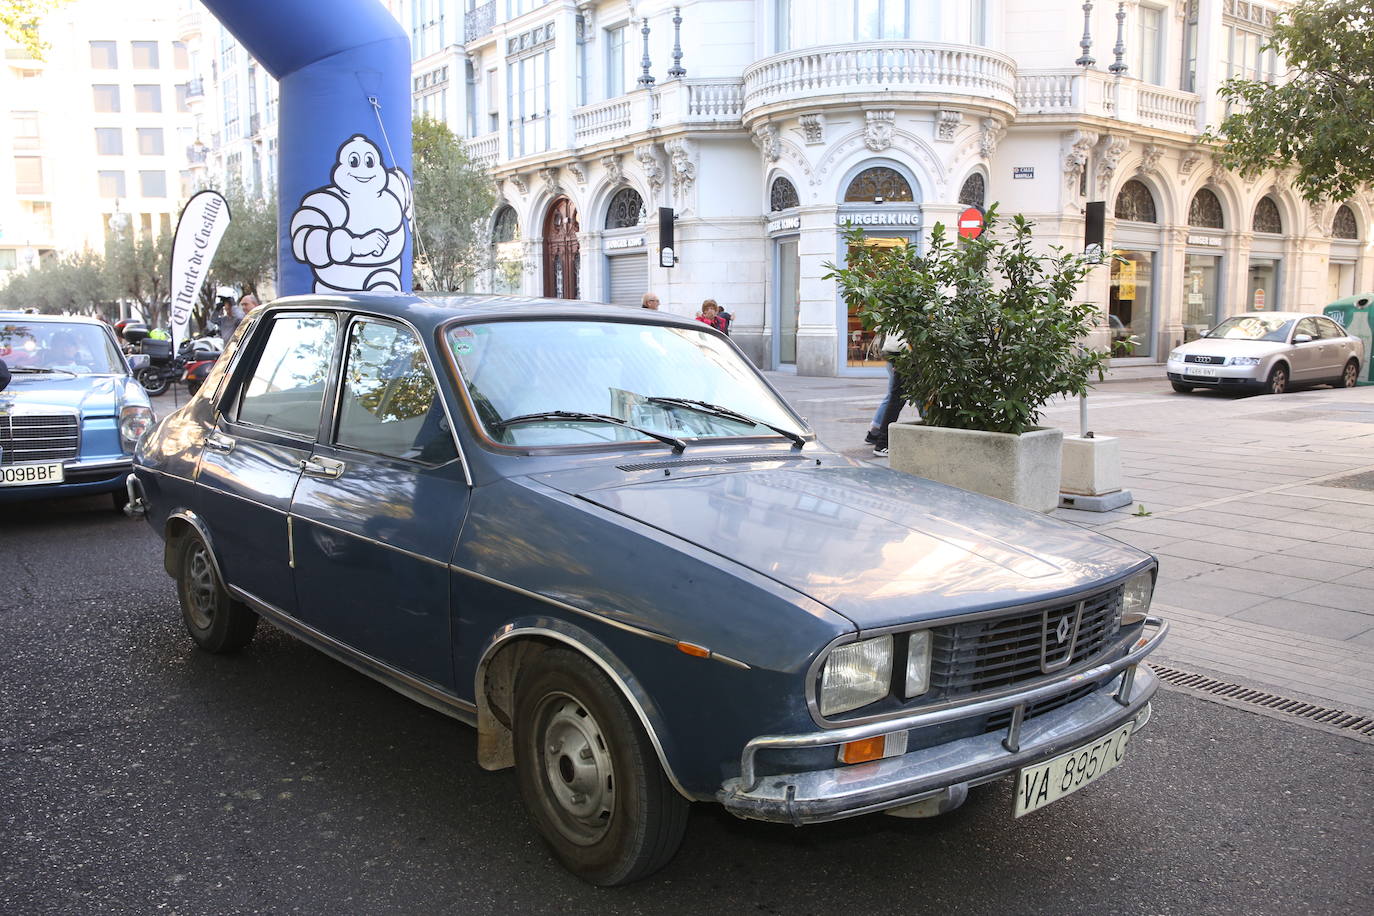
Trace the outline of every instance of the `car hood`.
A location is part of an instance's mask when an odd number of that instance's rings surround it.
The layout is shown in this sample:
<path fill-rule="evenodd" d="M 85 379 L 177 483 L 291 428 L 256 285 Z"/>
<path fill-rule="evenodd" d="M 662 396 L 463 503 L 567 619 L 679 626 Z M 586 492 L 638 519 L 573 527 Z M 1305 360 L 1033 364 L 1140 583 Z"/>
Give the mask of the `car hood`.
<path fill-rule="evenodd" d="M 822 603 L 866 629 L 1058 597 L 1115 579 L 1149 563 L 1149 556 L 1133 547 L 1004 502 L 878 467 L 854 466 L 749 471 L 669 478 L 578 493 L 581 498 L 674 535 L 752 569 Z"/>
<path fill-rule="evenodd" d="M 1261 357 L 1289 348 L 1287 343 L 1227 338 L 1200 338 L 1184 344 L 1176 349 L 1186 354 L 1200 354 L 1230 356 L 1239 355 Z"/>
<path fill-rule="evenodd" d="M 75 412 L 83 416 L 114 415 L 124 404 L 149 405 L 146 395 L 136 381 L 129 377 L 112 375 L 71 377 L 67 376 L 14 374 L 10 384 L 0 395 L 0 412 L 29 413 L 62 413 Z"/>

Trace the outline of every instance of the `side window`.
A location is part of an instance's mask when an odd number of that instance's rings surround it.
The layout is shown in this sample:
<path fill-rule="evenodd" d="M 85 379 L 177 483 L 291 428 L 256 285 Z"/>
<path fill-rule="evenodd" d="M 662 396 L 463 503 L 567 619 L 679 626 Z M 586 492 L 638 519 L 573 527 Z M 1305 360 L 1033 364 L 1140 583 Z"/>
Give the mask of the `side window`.
<path fill-rule="evenodd" d="M 336 324 L 333 318 L 315 315 L 286 316 L 275 319 L 241 397 L 237 420 L 244 422 L 313 438 L 317 433 L 336 337 Z"/>
<path fill-rule="evenodd" d="M 1334 339 L 1346 337 L 1346 332 L 1331 320 L 1322 318 L 1324 319 L 1317 319 L 1317 323 L 1320 329 L 1322 339 Z"/>
<path fill-rule="evenodd" d="M 1294 332 L 1294 338 L 1298 335 L 1308 335 L 1314 339 L 1322 337 L 1315 318 L 1305 318 L 1299 322 Z"/>
<path fill-rule="evenodd" d="M 386 322 L 361 318 L 351 326 L 343 374 L 336 444 L 392 457 L 440 464 L 458 457 L 439 393 L 421 343 L 409 329 Z"/>

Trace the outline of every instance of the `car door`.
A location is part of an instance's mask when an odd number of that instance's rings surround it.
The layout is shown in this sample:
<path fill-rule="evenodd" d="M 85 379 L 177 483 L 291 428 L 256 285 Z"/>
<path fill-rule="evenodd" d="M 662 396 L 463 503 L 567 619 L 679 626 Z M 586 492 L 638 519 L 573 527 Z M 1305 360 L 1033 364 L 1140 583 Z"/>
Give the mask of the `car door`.
<path fill-rule="evenodd" d="M 1348 359 L 1355 354 L 1354 340 L 1348 337 L 1345 331 L 1333 321 L 1324 317 L 1315 319 L 1325 349 L 1323 353 L 1327 370 L 1324 376 L 1328 379 L 1339 379 Z"/>
<path fill-rule="evenodd" d="M 453 688 L 448 566 L 468 507 L 469 489 L 451 427 L 422 343 L 412 327 L 386 319 L 358 316 L 348 325 L 333 420 L 307 462 L 291 508 L 295 537 L 295 583 L 301 619 L 329 636 L 379 661 L 445 688 Z"/>
<path fill-rule="evenodd" d="M 203 498 L 199 502 L 226 582 L 288 614 L 296 613 L 296 595 L 291 568 L 293 531 L 289 511 L 303 462 L 310 457 L 319 429 L 338 335 L 336 315 L 329 312 L 286 312 L 275 315 L 258 328 L 216 409 L 211 430 L 204 442 L 196 480 Z"/>
<path fill-rule="evenodd" d="M 1293 342 L 1290 358 L 1292 366 L 1291 378 L 1295 381 L 1310 381 L 1324 377 L 1323 346 L 1329 347 L 1329 342 L 1322 342 L 1321 333 L 1314 318 L 1304 318 L 1298 322 L 1293 332 Z M 1311 340 L 1299 343 L 1297 338 L 1301 335 L 1307 335 Z"/>

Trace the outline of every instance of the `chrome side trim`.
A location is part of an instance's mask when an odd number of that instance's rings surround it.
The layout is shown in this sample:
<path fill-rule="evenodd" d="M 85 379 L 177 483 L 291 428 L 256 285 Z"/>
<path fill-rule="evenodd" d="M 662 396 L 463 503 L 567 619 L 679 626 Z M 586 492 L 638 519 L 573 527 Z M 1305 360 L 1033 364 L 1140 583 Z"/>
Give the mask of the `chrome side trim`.
<path fill-rule="evenodd" d="M 72 470 L 83 471 L 87 470 L 118 469 L 123 468 L 132 469 L 132 457 L 125 457 L 120 459 L 101 459 L 85 460 L 78 458 L 61 460 L 65 470 Z"/>
<path fill-rule="evenodd" d="M 747 792 L 756 789 L 755 757 L 760 750 L 808 748 L 838 745 L 895 731 L 932 726 L 965 718 L 996 713 L 1019 706 L 1025 706 L 1060 695 L 1079 684 L 1103 679 L 1134 667 L 1161 644 L 1169 629 L 1169 623 L 1157 617 L 1147 617 L 1145 624 L 1159 628 L 1155 635 L 1123 657 L 1030 690 L 1003 697 L 967 702 L 960 705 L 908 714 L 900 717 L 808 734 L 762 736 L 747 742 L 741 757 L 741 784 Z M 1021 724 L 1014 715 L 1013 721 L 1019 731 Z"/>
<path fill-rule="evenodd" d="M 453 564 L 447 564 L 451 571 L 471 577 L 488 584 L 505 589 L 552 606 L 599 622 L 630 633 L 675 646 L 681 641 L 669 634 L 663 634 L 617 620 L 608 616 L 584 609 L 558 600 Z M 708 658 L 746 670 L 753 670 L 747 663 L 702 647 L 710 652 Z"/>
<path fill-rule="evenodd" d="M 690 800 L 700 800 L 685 789 L 678 779 L 665 753 L 657 733 L 645 710 L 627 683 L 607 661 L 582 642 L 569 635 L 546 627 L 528 626 L 507 629 L 490 641 L 478 663 L 474 680 L 474 696 L 481 696 L 484 688 L 487 667 L 499 648 L 508 642 L 522 636 L 535 636 L 553 639 L 576 649 L 599 667 L 613 683 L 631 706 L 648 736 L 666 776 L 679 794 Z"/>
<path fill-rule="evenodd" d="M 333 638 L 240 588 L 230 585 L 227 590 L 237 599 L 247 604 L 278 628 L 392 689 L 438 711 L 471 725 L 476 726 L 476 706 L 448 692 L 438 685 L 400 670 Z"/>
<path fill-rule="evenodd" d="M 144 472 L 170 479 L 184 482 L 193 485 L 196 481 L 192 478 L 174 474 L 167 471 L 150 467 L 143 465 L 139 465 L 136 469 L 137 472 Z"/>
<path fill-rule="evenodd" d="M 283 516 L 290 516 L 287 510 L 268 505 L 253 499 L 221 488 L 213 487 L 198 478 L 194 483 L 208 490 L 213 490 L 214 494 L 225 496 L 251 504 L 256 507 Z"/>
<path fill-rule="evenodd" d="M 288 526 L 293 518 L 298 518 L 304 523 L 317 526 L 370 544 L 386 548 L 411 558 L 443 568 L 450 568 L 448 563 L 428 557 L 388 543 L 337 527 L 310 517 L 298 514 L 288 514 Z"/>

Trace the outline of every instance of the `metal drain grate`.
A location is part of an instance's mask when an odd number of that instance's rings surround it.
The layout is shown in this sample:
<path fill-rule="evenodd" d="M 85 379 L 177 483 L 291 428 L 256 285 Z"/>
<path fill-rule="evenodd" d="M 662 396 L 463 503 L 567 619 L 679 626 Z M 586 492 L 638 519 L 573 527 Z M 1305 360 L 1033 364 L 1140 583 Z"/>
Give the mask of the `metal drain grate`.
<path fill-rule="evenodd" d="M 1352 714 L 1341 710 L 1283 697 L 1267 692 L 1164 666 L 1151 664 L 1151 669 L 1165 682 L 1172 685 L 1202 692 L 1234 701 L 1318 723 L 1329 728 L 1374 739 L 1374 718 Z"/>

